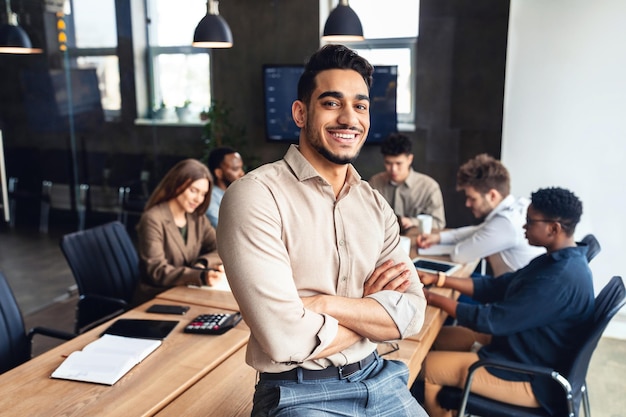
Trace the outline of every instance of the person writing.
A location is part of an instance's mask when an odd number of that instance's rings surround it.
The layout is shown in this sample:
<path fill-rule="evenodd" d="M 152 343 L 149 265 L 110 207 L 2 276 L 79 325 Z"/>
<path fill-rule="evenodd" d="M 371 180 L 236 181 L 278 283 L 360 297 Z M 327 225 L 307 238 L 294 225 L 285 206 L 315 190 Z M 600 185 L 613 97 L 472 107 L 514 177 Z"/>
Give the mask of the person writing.
<path fill-rule="evenodd" d="M 251 333 L 246 354 L 247 363 L 259 372 L 253 403 L 252 416 L 282 415 L 427 416 L 407 388 L 408 368 L 402 362 L 381 359 L 376 352 L 377 342 L 396 340 L 417 333 L 424 321 L 425 301 L 421 284 L 408 256 L 401 247 L 397 219 L 387 202 L 360 177 L 352 165 L 366 139 L 369 129 L 369 97 L 373 68 L 367 61 L 345 46 L 328 44 L 311 56 L 298 83 L 297 99 L 292 106 L 292 116 L 300 130 L 299 145 L 292 145 L 282 160 L 265 165 L 247 174 L 228 188 L 222 201 L 218 231 L 218 247 L 232 291 Z"/>
<path fill-rule="evenodd" d="M 205 214 L 209 201 L 207 197 L 211 187 L 211 177 L 207 167 L 196 159 L 185 159 L 170 169 L 152 193 L 137 226 L 138 240 L 138 251 L 142 276 L 136 292 L 135 299 L 137 303 L 148 300 L 168 288 L 179 285 L 214 285 L 223 278 L 221 262 L 217 253 L 216 236 L 215 230 L 210 224 Z"/>
<path fill-rule="evenodd" d="M 451 412 L 438 406 L 436 396 L 442 386 L 463 387 L 468 367 L 477 360 L 499 359 L 552 368 L 564 373 L 571 364 L 584 333 L 593 319 L 594 295 L 591 272 L 586 259 L 587 246 L 577 246 L 573 235 L 582 213 L 582 203 L 571 191 L 560 188 L 544 188 L 532 194 L 525 225 L 526 235 L 532 245 L 544 247 L 547 252 L 532 260 L 526 267 L 494 279 L 485 277 L 468 279 L 442 275 L 422 274 L 423 284 L 454 289 L 479 301 L 478 305 L 461 303 L 447 297 L 426 291 L 428 304 L 442 309 L 458 320 L 458 326 L 447 326 L 442 329 L 424 363 L 424 393 L 425 407 L 431 417 L 452 416 Z M 562 389 L 548 378 L 537 377 L 491 368 L 481 368 L 475 375 L 471 389 L 474 393 L 497 400 L 525 407 L 544 407 L 556 415 L 566 415 L 558 390 Z"/>
<path fill-rule="evenodd" d="M 446 224 L 443 198 L 439 184 L 431 177 L 413 170 L 412 165 L 413 161 L 412 144 L 408 136 L 398 133 L 393 133 L 386 137 L 381 145 L 381 153 L 383 154 L 385 171 L 374 175 L 369 181 L 370 185 L 381 193 L 397 215 L 403 232 L 412 227 L 420 227 L 417 216 L 421 214 L 428 214 L 432 216 L 432 227 L 438 230 L 443 229 Z"/>
<path fill-rule="evenodd" d="M 450 256 L 453 262 L 466 263 L 482 258 L 487 258 L 494 277 L 498 277 L 504 273 L 517 270 L 525 266 L 534 258 L 543 253 L 543 249 L 531 246 L 525 237 L 523 228 L 526 211 L 529 203 L 527 198 L 516 199 L 510 192 L 510 177 L 507 169 L 501 162 L 486 154 L 480 154 L 463 164 L 457 172 L 457 189 L 464 191 L 466 198 L 465 204 L 477 219 L 484 219 L 481 224 L 427 234 L 420 234 L 416 241 L 418 248 L 427 248 L 434 244 L 444 244 L 455 245 Z"/>
<path fill-rule="evenodd" d="M 206 213 L 213 227 L 216 228 L 218 224 L 220 204 L 225 191 L 231 183 L 240 178 L 244 175 L 242 156 L 236 151 L 229 147 L 219 147 L 212 150 L 209 155 L 208 162 L 208 166 L 215 182 L 211 192 L 210 203 Z"/>

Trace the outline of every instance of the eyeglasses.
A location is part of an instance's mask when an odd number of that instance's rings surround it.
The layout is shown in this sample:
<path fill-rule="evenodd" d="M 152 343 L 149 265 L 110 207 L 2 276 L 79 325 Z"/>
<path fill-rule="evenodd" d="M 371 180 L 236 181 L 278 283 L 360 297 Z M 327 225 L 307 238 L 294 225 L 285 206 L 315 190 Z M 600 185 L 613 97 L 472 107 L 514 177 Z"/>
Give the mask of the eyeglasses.
<path fill-rule="evenodd" d="M 531 224 L 541 222 L 547 222 L 547 223 L 551 222 L 555 222 L 559 223 L 559 221 L 558 220 L 550 219 L 532 219 L 527 217 L 526 220 L 526 224 Z"/>

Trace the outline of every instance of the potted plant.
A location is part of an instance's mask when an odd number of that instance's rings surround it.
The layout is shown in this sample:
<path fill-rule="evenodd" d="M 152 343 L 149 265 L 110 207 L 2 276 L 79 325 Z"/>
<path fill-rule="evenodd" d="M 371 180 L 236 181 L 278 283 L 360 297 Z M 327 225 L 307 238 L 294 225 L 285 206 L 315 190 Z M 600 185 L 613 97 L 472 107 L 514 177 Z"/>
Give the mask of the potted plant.
<path fill-rule="evenodd" d="M 187 100 L 184 101 L 183 106 L 179 107 L 177 106 L 175 109 L 179 122 L 183 122 L 191 120 L 190 119 L 191 114 L 190 107 L 191 101 L 187 99 Z"/>
<path fill-rule="evenodd" d="M 201 116 L 205 121 L 202 138 L 204 146 L 204 153 L 201 159 L 205 164 L 208 160 L 208 156 L 212 149 L 221 146 L 227 146 L 231 147 L 239 152 L 244 160 L 244 163 L 247 167 L 256 166 L 257 159 L 250 150 L 251 148 L 245 135 L 245 127 L 239 126 L 234 123 L 231 118 L 232 108 L 222 101 L 213 101 L 209 109 L 202 112 Z"/>
<path fill-rule="evenodd" d="M 161 100 L 159 107 L 154 109 L 153 110 L 153 118 L 156 119 L 162 120 L 166 118 L 167 107 L 163 100 L 162 102 Z"/>

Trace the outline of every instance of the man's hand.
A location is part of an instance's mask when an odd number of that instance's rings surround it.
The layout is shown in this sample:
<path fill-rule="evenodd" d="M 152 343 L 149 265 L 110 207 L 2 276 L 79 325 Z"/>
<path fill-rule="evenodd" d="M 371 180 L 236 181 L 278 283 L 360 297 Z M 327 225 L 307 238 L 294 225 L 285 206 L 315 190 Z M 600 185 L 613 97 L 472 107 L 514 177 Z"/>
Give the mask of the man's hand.
<path fill-rule="evenodd" d="M 438 274 L 434 274 L 426 272 L 421 271 L 420 270 L 418 274 L 420 278 L 420 280 L 424 286 L 434 284 L 438 279 Z"/>
<path fill-rule="evenodd" d="M 392 260 L 388 260 L 376 268 L 372 274 L 364 284 L 364 288 L 363 297 L 370 295 L 383 290 L 391 290 L 400 292 L 404 292 L 409 288 L 410 284 L 409 275 L 410 277 L 410 270 L 402 263 L 394 264 Z"/>
<path fill-rule="evenodd" d="M 441 238 L 439 233 L 434 233 L 430 234 L 421 234 L 417 236 L 416 241 L 416 245 L 420 248 L 428 248 L 433 245 L 436 244 L 440 243 Z"/>
<path fill-rule="evenodd" d="M 210 269 L 207 274 L 207 285 L 210 286 L 214 286 L 216 285 L 220 282 L 225 279 L 225 275 L 223 271 Z"/>
<path fill-rule="evenodd" d="M 399 221 L 401 228 L 402 232 L 403 231 L 415 226 L 414 225 L 409 217 L 399 216 Z"/>

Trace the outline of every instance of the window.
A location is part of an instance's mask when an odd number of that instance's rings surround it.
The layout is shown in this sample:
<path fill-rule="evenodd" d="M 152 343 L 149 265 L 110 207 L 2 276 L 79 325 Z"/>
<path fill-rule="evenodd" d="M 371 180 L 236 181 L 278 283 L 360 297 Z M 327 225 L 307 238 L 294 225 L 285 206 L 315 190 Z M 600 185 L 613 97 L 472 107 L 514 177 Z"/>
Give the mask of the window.
<path fill-rule="evenodd" d="M 356 51 L 374 65 L 398 65 L 398 73 L 397 108 L 399 130 L 409 130 L 414 129 L 415 119 L 415 80 L 416 48 L 419 25 L 419 0 L 387 0 L 383 3 L 369 0 L 350 0 L 350 6 L 358 15 L 363 27 L 365 40 L 357 42 L 345 42 L 345 44 Z M 322 26 L 324 24 L 328 12 L 336 6 L 337 1 L 327 0 L 321 0 L 322 4 L 320 9 L 326 16 L 321 17 Z"/>
<path fill-rule="evenodd" d="M 148 36 L 150 61 L 149 66 L 152 82 L 150 88 L 155 118 L 186 122 L 199 122 L 200 112 L 210 106 L 210 53 L 205 49 L 191 47 L 193 32 L 198 23 L 207 12 L 206 0 L 185 0 L 185 7 L 170 0 L 148 0 Z M 174 112 L 174 108 L 186 108 L 186 112 Z"/>
<path fill-rule="evenodd" d="M 102 105 L 106 120 L 114 120 L 119 117 L 121 106 L 120 83 L 119 67 L 117 53 L 117 36 L 114 0 L 73 0 L 66 3 L 65 18 L 68 29 L 68 56 L 70 57 L 69 66 L 75 69 L 95 69 L 97 73 Z"/>

